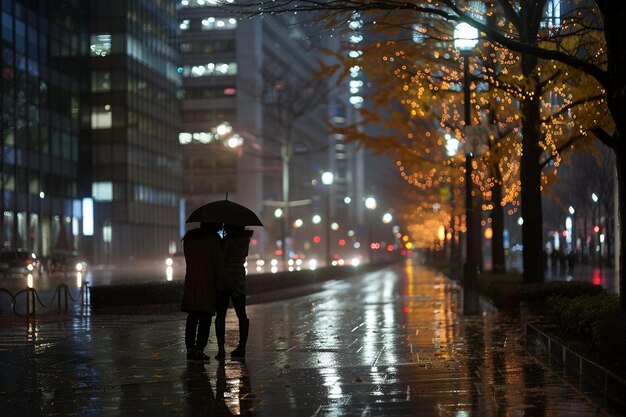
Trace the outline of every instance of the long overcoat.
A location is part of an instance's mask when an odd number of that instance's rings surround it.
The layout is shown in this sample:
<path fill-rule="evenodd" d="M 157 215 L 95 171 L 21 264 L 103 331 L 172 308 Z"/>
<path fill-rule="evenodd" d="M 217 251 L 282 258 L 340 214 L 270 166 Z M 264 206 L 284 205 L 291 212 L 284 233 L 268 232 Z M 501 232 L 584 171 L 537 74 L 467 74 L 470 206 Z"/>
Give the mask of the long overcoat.
<path fill-rule="evenodd" d="M 183 297 L 180 310 L 187 312 L 203 312 L 215 315 L 216 285 L 218 273 L 223 264 L 220 240 L 218 234 L 199 228 L 188 231 L 183 239 L 186 264 L 186 271 Z"/>
<path fill-rule="evenodd" d="M 252 231 L 246 230 L 241 231 L 229 231 L 222 242 L 223 251 L 222 255 L 225 268 L 218 277 L 217 290 L 228 292 L 233 296 L 246 296 L 246 272 L 244 264 L 249 251 L 249 246 L 251 241 Z"/>

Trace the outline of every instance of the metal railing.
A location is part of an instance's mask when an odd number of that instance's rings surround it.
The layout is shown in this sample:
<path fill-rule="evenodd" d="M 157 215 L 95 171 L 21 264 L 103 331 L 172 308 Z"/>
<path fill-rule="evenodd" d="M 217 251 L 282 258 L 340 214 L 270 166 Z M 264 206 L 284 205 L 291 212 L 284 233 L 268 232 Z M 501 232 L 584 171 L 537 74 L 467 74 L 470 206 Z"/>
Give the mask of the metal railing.
<path fill-rule="evenodd" d="M 74 298 L 70 289 L 66 284 L 59 284 L 54 291 L 53 296 L 47 304 L 42 301 L 36 289 L 27 287 L 14 293 L 9 290 L 4 288 L 0 288 L 0 295 L 5 294 L 10 298 L 11 312 L 19 317 L 32 317 L 37 315 L 42 310 L 49 311 L 56 299 L 57 313 L 65 313 L 69 312 L 70 303 L 78 303 L 82 306 L 87 306 L 89 303 L 89 286 L 84 283 L 79 289 L 79 294 Z M 25 297 L 24 312 L 19 312 L 20 297 Z M 0 315 L 4 312 L 0 307 Z"/>
<path fill-rule="evenodd" d="M 525 342 L 525 348 L 532 355 L 541 361 L 579 391 L 597 405 L 611 412 L 617 412 L 621 415 L 626 415 L 626 380 L 596 363 L 575 352 L 550 335 L 531 324 L 526 323 L 524 328 Z"/>

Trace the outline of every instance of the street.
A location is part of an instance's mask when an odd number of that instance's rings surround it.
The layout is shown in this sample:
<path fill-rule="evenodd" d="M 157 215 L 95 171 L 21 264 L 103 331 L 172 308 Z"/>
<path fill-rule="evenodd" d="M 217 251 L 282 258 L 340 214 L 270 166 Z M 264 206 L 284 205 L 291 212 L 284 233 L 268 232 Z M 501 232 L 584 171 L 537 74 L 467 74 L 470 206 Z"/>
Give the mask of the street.
<path fill-rule="evenodd" d="M 0 360 L 4 374 L 0 384 L 0 411 L 2 416 L 44 415 L 113 416 L 187 416 L 208 415 L 305 416 L 388 415 L 403 416 L 579 416 L 604 415 L 581 395 L 526 354 L 519 341 L 522 333 L 517 322 L 490 314 L 467 318 L 459 315 L 459 287 L 438 273 L 409 263 L 325 284 L 319 292 L 296 298 L 250 305 L 248 311 L 251 323 L 246 360 L 189 364 L 185 358 L 183 339 L 185 315 L 181 313 L 142 315 L 82 315 L 61 322 L 35 323 L 28 328 L 3 326 L 0 330 Z M 227 352 L 237 344 L 237 327 L 233 310 L 229 311 L 227 326 Z M 212 334 L 206 353 L 215 355 L 215 340 Z"/>

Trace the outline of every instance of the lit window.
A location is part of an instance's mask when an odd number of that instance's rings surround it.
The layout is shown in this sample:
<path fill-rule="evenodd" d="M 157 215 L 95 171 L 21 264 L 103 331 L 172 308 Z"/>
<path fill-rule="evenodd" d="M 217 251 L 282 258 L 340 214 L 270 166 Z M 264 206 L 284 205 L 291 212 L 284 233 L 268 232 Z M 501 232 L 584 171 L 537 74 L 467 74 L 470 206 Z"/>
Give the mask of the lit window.
<path fill-rule="evenodd" d="M 237 62 L 229 62 L 227 63 L 209 63 L 205 65 L 193 65 L 195 66 L 185 65 L 182 72 L 183 77 L 197 77 L 216 76 L 220 76 L 237 75 Z"/>
<path fill-rule="evenodd" d="M 179 133 L 179 143 L 185 145 L 183 144 L 187 144 L 191 143 L 192 139 L 192 134 L 187 132 L 183 132 Z"/>
<path fill-rule="evenodd" d="M 219 6 L 225 3 L 233 3 L 235 0 L 180 0 L 180 5 L 182 8 L 199 7 L 204 7 Z"/>
<path fill-rule="evenodd" d="M 237 28 L 237 20 L 234 18 L 220 18 L 210 17 L 202 20 L 202 31 L 221 30 L 231 30 Z"/>
<path fill-rule="evenodd" d="M 91 125 L 92 129 L 108 129 L 112 127 L 112 113 L 110 110 L 110 106 L 106 106 L 103 110 L 99 111 L 93 111 L 91 117 Z"/>
<path fill-rule="evenodd" d="M 546 3 L 545 10 L 544 19 L 541 24 L 542 27 L 555 28 L 559 27 L 561 24 L 561 0 L 548 0 Z"/>
<path fill-rule="evenodd" d="M 94 200 L 99 201 L 112 201 L 113 195 L 112 182 L 94 182 L 92 185 L 92 195 Z"/>
<path fill-rule="evenodd" d="M 112 227 L 110 223 L 111 222 L 105 222 L 105 223 L 102 228 L 102 238 L 103 242 L 109 243 L 112 242 Z"/>
<path fill-rule="evenodd" d="M 111 36 L 110 34 L 92 34 L 90 40 L 91 38 L 91 43 L 90 48 L 91 52 L 91 56 L 96 57 L 104 57 L 110 54 L 112 45 Z"/>

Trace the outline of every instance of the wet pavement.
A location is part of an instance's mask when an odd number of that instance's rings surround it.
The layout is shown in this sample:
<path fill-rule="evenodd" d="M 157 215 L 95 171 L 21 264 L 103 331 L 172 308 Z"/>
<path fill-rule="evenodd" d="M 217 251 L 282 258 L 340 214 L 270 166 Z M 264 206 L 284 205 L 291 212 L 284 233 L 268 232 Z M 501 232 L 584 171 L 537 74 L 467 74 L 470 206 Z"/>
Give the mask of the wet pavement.
<path fill-rule="evenodd" d="M 605 415 L 562 380 L 527 355 L 519 342 L 521 334 L 518 322 L 490 314 L 467 318 L 460 315 L 459 287 L 434 271 L 409 264 L 326 283 L 319 292 L 289 299 L 249 305 L 251 328 L 246 361 L 212 361 L 208 364 L 186 363 L 183 341 L 185 314 L 177 313 L 134 315 L 77 314 L 71 318 L 51 315 L 30 324 L 12 316 L 0 315 L 0 416 L 275 416 L 588 416 Z M 227 326 L 227 348 L 233 349 L 237 338 L 234 312 L 230 309 Z M 206 353 L 215 354 L 216 347 L 213 333 Z"/>

